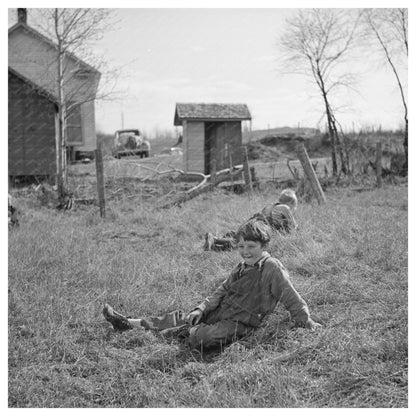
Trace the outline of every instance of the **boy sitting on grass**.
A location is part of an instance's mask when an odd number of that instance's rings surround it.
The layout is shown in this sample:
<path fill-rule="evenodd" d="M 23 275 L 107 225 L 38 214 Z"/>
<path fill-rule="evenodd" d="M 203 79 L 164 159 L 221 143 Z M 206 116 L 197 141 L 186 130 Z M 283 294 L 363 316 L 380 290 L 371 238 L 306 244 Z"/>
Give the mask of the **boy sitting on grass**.
<path fill-rule="evenodd" d="M 278 200 L 276 203 L 265 206 L 262 211 L 253 215 L 250 219 L 256 218 L 257 219 L 263 221 L 267 224 L 274 230 L 284 234 L 290 233 L 291 231 L 296 230 L 298 226 L 295 220 L 293 213 L 297 207 L 297 198 L 295 192 L 290 189 L 284 189 L 279 196 Z M 207 251 L 230 251 L 234 249 L 237 243 L 235 231 L 230 231 L 221 237 L 214 236 L 211 232 L 206 234 L 204 248 Z"/>
<path fill-rule="evenodd" d="M 140 327 L 157 330 L 170 335 L 174 332 L 180 337 L 187 337 L 190 348 L 207 349 L 222 347 L 253 332 L 261 323 L 264 318 L 274 310 L 277 302 L 281 302 L 291 314 L 291 318 L 299 325 L 314 330 L 321 325 L 312 320 L 306 303 L 292 285 L 287 271 L 278 259 L 274 258 L 265 250 L 270 240 L 270 227 L 262 221 L 252 219 L 240 227 L 236 235 L 238 251 L 243 260 L 231 272 L 229 276 L 216 290 L 213 295 L 208 297 L 185 317 L 181 311 L 175 311 L 160 317 L 137 319 L 130 319 L 114 311 L 112 307 L 106 304 L 103 310 L 104 317 L 112 324 L 115 329 L 124 330 Z"/>

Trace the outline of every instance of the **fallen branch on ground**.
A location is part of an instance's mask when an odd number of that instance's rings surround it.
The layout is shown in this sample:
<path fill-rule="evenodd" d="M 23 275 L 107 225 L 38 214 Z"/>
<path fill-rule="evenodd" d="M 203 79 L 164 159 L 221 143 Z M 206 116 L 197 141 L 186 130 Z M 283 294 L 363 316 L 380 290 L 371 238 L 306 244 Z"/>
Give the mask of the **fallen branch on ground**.
<path fill-rule="evenodd" d="M 196 175 L 201 176 L 202 180 L 199 184 L 192 188 L 186 191 L 181 193 L 172 201 L 167 202 L 157 207 L 160 208 L 168 208 L 173 206 L 178 205 L 191 199 L 205 192 L 211 191 L 214 187 L 222 182 L 233 179 L 241 174 L 243 170 L 243 165 L 239 165 L 229 168 L 216 172 L 215 176 L 213 181 L 211 181 L 211 175 L 205 175 L 201 173 L 188 173 L 185 175 Z"/>

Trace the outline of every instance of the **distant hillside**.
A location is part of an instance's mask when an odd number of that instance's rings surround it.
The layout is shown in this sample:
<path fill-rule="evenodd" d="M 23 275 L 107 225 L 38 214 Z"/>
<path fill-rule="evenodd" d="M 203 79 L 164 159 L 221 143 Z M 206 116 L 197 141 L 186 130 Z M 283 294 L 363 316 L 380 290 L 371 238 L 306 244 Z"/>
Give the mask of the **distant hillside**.
<path fill-rule="evenodd" d="M 306 137 L 315 136 L 319 134 L 319 130 L 312 128 L 299 128 L 281 127 L 276 128 L 243 132 L 242 138 L 243 144 L 252 141 L 256 141 L 265 137 L 270 136 L 301 136 Z"/>
<path fill-rule="evenodd" d="M 324 156 L 327 150 L 323 141 L 323 137 L 319 130 L 311 128 L 298 128 L 283 127 L 263 130 L 257 130 L 249 132 L 243 132 L 243 144 L 247 145 L 248 157 L 252 160 L 260 160 L 267 161 L 285 158 L 296 158 L 296 151 L 297 141 L 294 137 L 304 137 L 306 140 L 305 145 L 311 156 L 318 157 Z"/>

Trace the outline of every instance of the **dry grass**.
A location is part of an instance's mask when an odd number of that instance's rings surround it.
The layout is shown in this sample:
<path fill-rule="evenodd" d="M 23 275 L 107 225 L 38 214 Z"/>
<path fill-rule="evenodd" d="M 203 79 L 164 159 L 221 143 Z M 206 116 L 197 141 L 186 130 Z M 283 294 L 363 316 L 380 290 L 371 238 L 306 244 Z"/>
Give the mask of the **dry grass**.
<path fill-rule="evenodd" d="M 288 313 L 279 306 L 254 339 L 251 348 L 235 343 L 219 355 L 202 358 L 183 349 L 174 341 L 167 341 L 152 333 L 135 331 L 116 333 L 109 329 L 101 314 L 103 302 L 110 302 L 128 315 L 158 314 L 176 308 L 188 310 L 210 293 L 239 259 L 237 253 L 214 253 L 201 250 L 205 231 L 223 232 L 235 227 L 266 203 L 274 201 L 278 193 L 255 193 L 252 197 L 216 192 L 198 197 L 180 207 L 157 211 L 149 204 L 132 199 L 111 201 L 106 219 L 100 219 L 97 208 L 88 206 L 65 214 L 40 207 L 30 195 L 16 194 L 23 211 L 20 228 L 9 231 L 9 407 L 397 407 L 407 407 L 408 361 L 407 332 L 407 186 L 386 187 L 361 194 L 345 189 L 327 191 L 328 204 L 324 207 L 302 202 L 297 212 L 301 230 L 288 237 L 275 236 L 269 250 L 286 265 L 296 287 L 309 304 L 313 317 L 324 325 L 316 334 L 302 329 L 289 330 Z"/>

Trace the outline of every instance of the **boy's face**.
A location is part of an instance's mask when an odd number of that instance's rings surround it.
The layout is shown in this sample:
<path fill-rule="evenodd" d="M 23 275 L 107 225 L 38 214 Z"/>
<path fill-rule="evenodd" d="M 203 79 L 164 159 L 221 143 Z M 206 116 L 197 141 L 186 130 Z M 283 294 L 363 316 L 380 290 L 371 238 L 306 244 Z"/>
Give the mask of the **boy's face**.
<path fill-rule="evenodd" d="M 244 260 L 246 264 L 252 265 L 256 263 L 262 256 L 264 247 L 261 243 L 257 241 L 245 240 L 241 237 L 237 244 L 237 248 L 241 256 Z"/>

